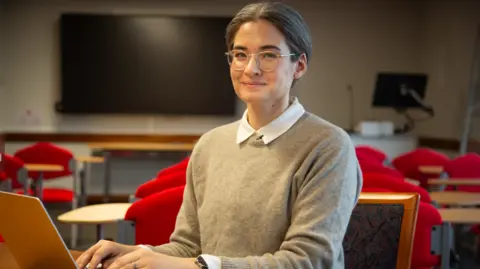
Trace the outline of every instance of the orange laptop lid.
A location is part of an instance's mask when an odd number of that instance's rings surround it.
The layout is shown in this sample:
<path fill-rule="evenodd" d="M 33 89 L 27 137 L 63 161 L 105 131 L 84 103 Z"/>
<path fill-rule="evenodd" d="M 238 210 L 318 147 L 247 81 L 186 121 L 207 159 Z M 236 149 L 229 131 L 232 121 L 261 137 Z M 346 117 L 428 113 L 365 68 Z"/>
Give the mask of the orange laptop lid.
<path fill-rule="evenodd" d="M 66 246 L 43 205 L 38 198 L 10 193 L 0 191 L 0 231 L 9 250 L 15 259 L 20 268 L 24 269 L 43 268 L 77 269 L 75 261 Z"/>

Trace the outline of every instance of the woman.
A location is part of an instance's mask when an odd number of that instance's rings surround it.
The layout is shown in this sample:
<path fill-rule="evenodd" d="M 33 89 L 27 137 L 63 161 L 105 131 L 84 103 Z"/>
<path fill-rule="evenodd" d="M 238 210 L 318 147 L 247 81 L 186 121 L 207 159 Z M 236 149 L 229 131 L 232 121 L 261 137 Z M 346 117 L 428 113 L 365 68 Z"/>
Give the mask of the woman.
<path fill-rule="evenodd" d="M 91 268 L 101 262 L 110 269 L 161 268 L 169 269 L 292 268 L 344 268 L 342 243 L 351 213 L 358 199 L 362 180 L 353 146 L 347 134 L 339 128 L 305 111 L 297 99 L 289 96 L 290 89 L 306 72 L 311 53 L 311 40 L 306 24 L 297 12 L 284 4 L 268 2 L 248 5 L 239 12 L 228 26 L 226 36 L 231 78 L 236 94 L 247 104 L 247 110 L 240 121 L 216 128 L 202 136 L 193 150 L 187 171 L 187 181 L 183 202 L 170 243 L 159 246 L 128 246 L 106 241 L 99 242 L 79 257 L 78 264 L 82 267 L 89 263 Z"/>

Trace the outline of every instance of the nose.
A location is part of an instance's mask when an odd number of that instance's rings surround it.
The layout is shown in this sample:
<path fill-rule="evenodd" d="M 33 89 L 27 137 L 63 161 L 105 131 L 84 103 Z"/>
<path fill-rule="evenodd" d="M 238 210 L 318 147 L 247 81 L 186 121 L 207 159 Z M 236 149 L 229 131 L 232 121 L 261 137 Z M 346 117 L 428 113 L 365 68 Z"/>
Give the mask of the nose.
<path fill-rule="evenodd" d="M 244 73 L 251 76 L 259 75 L 261 72 L 261 71 L 258 65 L 258 62 L 255 55 L 252 55 L 249 60 L 244 70 Z"/>

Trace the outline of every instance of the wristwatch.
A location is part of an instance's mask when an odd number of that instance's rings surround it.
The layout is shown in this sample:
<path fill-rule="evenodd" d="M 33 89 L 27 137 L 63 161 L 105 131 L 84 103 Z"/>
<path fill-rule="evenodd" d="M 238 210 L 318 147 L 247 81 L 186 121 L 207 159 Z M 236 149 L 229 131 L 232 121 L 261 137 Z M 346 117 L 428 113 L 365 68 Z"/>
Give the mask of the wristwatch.
<path fill-rule="evenodd" d="M 208 265 L 204 258 L 202 256 L 198 256 L 195 261 L 195 264 L 201 269 L 208 269 Z"/>

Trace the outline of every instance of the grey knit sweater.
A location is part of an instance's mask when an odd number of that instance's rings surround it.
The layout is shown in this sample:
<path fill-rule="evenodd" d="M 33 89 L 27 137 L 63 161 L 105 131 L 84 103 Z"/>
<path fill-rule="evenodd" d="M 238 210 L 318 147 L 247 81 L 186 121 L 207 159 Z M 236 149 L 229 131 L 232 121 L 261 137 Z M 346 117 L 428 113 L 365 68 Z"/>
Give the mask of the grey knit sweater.
<path fill-rule="evenodd" d="M 357 201 L 361 188 L 362 180 L 353 145 L 349 137 L 343 130 L 307 112 L 287 131 L 267 145 L 255 135 L 240 144 L 236 143 L 237 122 L 216 128 L 202 136 L 192 154 L 187 172 L 187 182 L 183 202 L 170 243 L 154 247 L 155 251 L 178 257 L 195 257 L 201 254 L 220 256 L 222 269 L 265 268 L 305 269 L 316 268 L 344 268 L 344 258 L 342 244 L 351 213 Z"/>

